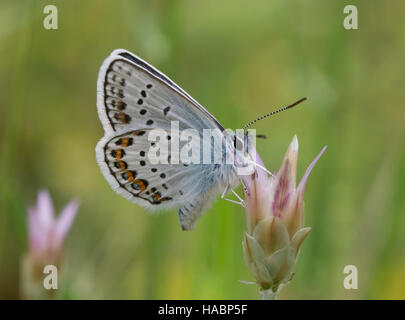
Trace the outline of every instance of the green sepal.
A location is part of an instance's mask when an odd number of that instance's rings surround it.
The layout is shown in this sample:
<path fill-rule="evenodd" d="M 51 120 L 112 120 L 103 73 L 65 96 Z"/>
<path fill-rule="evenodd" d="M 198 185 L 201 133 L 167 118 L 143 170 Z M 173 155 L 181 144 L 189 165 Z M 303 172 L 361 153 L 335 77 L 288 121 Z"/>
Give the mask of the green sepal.
<path fill-rule="evenodd" d="M 295 233 L 291 241 L 291 246 L 293 249 L 295 253 L 295 256 L 297 256 L 300 248 L 303 242 L 311 230 L 311 228 L 309 227 L 304 227 L 306 228 L 302 228 Z"/>
<path fill-rule="evenodd" d="M 294 250 L 289 246 L 283 248 L 278 250 L 266 259 L 266 265 L 272 278 L 274 284 L 278 285 L 278 284 L 288 280 L 291 272 L 295 264 L 295 257 Z"/>
<path fill-rule="evenodd" d="M 270 255 L 274 252 L 289 245 L 289 235 L 287 229 L 284 224 L 279 218 L 275 217 L 268 217 L 257 224 L 253 232 L 253 236 L 258 242 L 262 247 L 264 251 L 266 256 Z"/>
<path fill-rule="evenodd" d="M 245 261 L 250 270 L 260 286 L 266 289 L 272 286 L 272 279 L 268 270 L 266 267 L 265 262 L 264 251 L 255 239 L 251 236 L 245 232 L 244 241 L 242 242 L 243 248 Z"/>

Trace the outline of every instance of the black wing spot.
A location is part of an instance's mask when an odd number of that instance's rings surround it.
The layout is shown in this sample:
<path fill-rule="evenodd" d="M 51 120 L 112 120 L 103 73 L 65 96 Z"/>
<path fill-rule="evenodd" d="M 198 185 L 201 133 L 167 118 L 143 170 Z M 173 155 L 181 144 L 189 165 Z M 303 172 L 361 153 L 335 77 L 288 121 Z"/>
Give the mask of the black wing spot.
<path fill-rule="evenodd" d="M 161 173 L 163 174 L 160 174 L 160 178 L 165 179 L 166 177 L 165 173 Z"/>
<path fill-rule="evenodd" d="M 152 84 L 148 84 L 145 86 L 149 89 L 153 88 L 152 87 Z"/>
<path fill-rule="evenodd" d="M 168 107 L 166 107 L 163 111 L 165 116 L 166 116 L 170 109 L 169 105 Z"/>
<path fill-rule="evenodd" d="M 131 121 L 131 117 L 129 115 L 125 114 L 124 117 L 124 121 L 123 119 L 124 123 L 129 123 Z"/>
<path fill-rule="evenodd" d="M 141 159 L 140 164 L 141 166 L 145 166 L 146 164 L 146 162 L 142 160 Z"/>
<path fill-rule="evenodd" d="M 131 120 L 131 117 L 127 114 L 123 112 L 119 112 L 114 114 L 114 118 L 118 121 L 122 123 L 128 124 Z"/>
<path fill-rule="evenodd" d="M 140 114 L 142 115 L 146 114 L 147 110 L 146 109 L 142 109 L 141 111 L 140 109 Z"/>
<path fill-rule="evenodd" d="M 126 108 L 127 104 L 121 101 L 118 101 L 117 106 L 118 109 L 120 110 L 124 110 Z M 115 99 L 114 102 L 113 106 L 115 106 Z"/>
<path fill-rule="evenodd" d="M 143 136 L 145 133 L 145 131 L 141 130 L 136 130 L 135 132 L 134 130 L 134 135 L 137 136 Z"/>
<path fill-rule="evenodd" d="M 152 168 L 151 171 L 155 173 L 156 171 L 157 173 L 157 169 L 156 168 Z"/>
<path fill-rule="evenodd" d="M 141 92 L 142 97 L 145 98 L 146 98 L 146 92 L 147 91 L 143 90 Z"/>
<path fill-rule="evenodd" d="M 152 125 L 153 123 L 153 119 L 152 121 L 151 119 L 147 121 L 146 124 L 147 125 Z"/>
<path fill-rule="evenodd" d="M 144 157 L 145 155 L 145 151 L 140 151 L 140 156 Z"/>
<path fill-rule="evenodd" d="M 138 105 L 142 105 L 143 104 L 143 100 L 141 99 L 140 98 L 137 102 Z"/>

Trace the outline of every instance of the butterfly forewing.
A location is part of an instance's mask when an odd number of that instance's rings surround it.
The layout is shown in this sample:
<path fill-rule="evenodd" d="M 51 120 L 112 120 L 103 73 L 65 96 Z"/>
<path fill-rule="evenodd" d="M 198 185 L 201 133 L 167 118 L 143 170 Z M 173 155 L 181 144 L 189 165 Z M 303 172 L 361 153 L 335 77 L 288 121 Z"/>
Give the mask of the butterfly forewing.
<path fill-rule="evenodd" d="M 161 79 L 156 77 L 147 70 L 120 56 L 113 56 L 108 58 L 99 75 L 99 81 L 103 86 L 99 88 L 98 105 L 99 114 L 106 132 L 115 131 L 124 131 L 130 128 L 155 128 L 170 129 L 171 121 L 179 121 L 179 129 L 192 128 L 199 130 L 206 128 L 218 128 L 218 124 L 212 118 L 207 116 L 206 111 L 187 96 L 174 87 L 170 86 Z"/>

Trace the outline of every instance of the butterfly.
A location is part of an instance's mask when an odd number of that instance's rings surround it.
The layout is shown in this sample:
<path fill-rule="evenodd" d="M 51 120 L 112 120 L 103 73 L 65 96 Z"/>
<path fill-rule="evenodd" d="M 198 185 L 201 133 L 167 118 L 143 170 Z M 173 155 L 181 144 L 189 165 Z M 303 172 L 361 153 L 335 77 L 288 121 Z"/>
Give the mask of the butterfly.
<path fill-rule="evenodd" d="M 215 131 L 218 139 L 208 142 L 209 148 L 233 159 L 242 159 L 241 162 L 250 157 L 246 147 L 249 143 L 248 135 L 241 138 L 237 134 L 227 131 L 210 113 L 188 94 L 165 75 L 135 55 L 123 49 L 116 49 L 107 57 L 100 68 L 97 84 L 97 104 L 98 114 L 106 134 L 96 145 L 96 158 L 102 173 L 114 191 L 136 204 L 152 210 L 178 208 L 178 216 L 183 230 L 193 229 L 197 220 L 220 193 L 223 199 L 243 205 L 243 201 L 233 189 L 240 184 L 236 162 L 198 163 L 170 162 L 174 155 L 174 149 L 167 150 L 167 163 L 153 163 L 147 153 L 154 144 L 148 137 L 155 130 L 163 131 L 169 140 L 173 121 L 177 122 L 180 132 L 191 129 L 200 136 L 206 128 Z M 239 202 L 224 197 L 230 190 L 238 197 Z M 188 143 L 183 141 L 182 146 Z"/>

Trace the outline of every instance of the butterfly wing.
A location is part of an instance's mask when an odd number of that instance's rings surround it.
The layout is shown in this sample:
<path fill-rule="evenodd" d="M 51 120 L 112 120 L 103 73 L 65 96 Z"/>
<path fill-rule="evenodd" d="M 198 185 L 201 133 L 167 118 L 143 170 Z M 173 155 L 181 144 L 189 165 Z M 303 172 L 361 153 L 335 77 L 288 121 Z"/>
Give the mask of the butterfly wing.
<path fill-rule="evenodd" d="M 223 128 L 208 111 L 201 106 L 171 80 L 139 58 L 122 49 L 113 52 L 104 62 L 99 72 L 97 101 L 98 113 L 106 133 L 96 147 L 97 160 L 104 175 L 114 190 L 129 200 L 150 209 L 165 209 L 180 206 L 179 213 L 180 221 L 183 229 L 191 229 L 200 215 L 214 199 L 217 194 L 224 176 L 224 165 L 206 164 L 152 164 L 148 154 L 151 143 L 148 138 L 152 129 L 160 129 L 170 135 L 171 121 L 178 121 L 180 131 L 191 127 L 200 133 L 204 129 L 218 129 L 226 135 Z M 227 165 L 225 171 L 231 170 L 231 166 Z M 168 150 L 168 160 L 172 151 Z"/>
<path fill-rule="evenodd" d="M 122 49 L 114 51 L 104 62 L 99 72 L 97 90 L 97 104 L 99 116 L 106 133 L 110 134 L 117 131 L 124 131 L 128 128 L 155 128 L 170 129 L 170 120 L 176 120 L 180 122 L 180 130 L 186 128 L 193 128 L 199 130 L 206 128 L 219 128 L 222 132 L 224 129 L 212 115 L 179 87 L 170 79 L 136 56 Z"/>
<path fill-rule="evenodd" d="M 150 209 L 159 209 L 180 206 L 200 191 L 200 181 L 204 176 L 200 173 L 201 166 L 191 164 L 189 165 L 180 163 L 176 164 L 166 164 L 155 161 L 149 150 L 151 143 L 148 138 L 149 133 L 154 129 L 145 128 L 141 129 L 133 130 L 113 136 L 105 136 L 96 147 L 97 159 L 109 183 L 115 191 L 134 203 L 140 204 Z M 167 157 L 167 163 L 170 163 L 170 150 L 168 149 L 166 153 L 160 157 Z M 209 165 L 205 171 L 211 170 Z M 166 136 L 171 135 L 168 131 Z"/>

